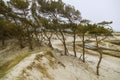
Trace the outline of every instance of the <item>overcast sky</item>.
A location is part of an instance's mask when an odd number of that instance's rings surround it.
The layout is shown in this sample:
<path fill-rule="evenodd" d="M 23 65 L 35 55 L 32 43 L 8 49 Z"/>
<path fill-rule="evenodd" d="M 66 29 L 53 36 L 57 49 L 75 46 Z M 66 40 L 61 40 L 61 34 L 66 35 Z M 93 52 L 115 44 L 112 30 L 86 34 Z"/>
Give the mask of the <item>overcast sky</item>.
<path fill-rule="evenodd" d="M 68 4 L 72 5 L 81 12 L 82 18 L 84 19 L 88 19 L 92 21 L 93 22 L 98 23 L 96 22 L 107 21 L 113 21 L 113 24 L 111 25 L 115 31 L 120 31 L 120 0 L 61 0 L 64 2 Z"/>

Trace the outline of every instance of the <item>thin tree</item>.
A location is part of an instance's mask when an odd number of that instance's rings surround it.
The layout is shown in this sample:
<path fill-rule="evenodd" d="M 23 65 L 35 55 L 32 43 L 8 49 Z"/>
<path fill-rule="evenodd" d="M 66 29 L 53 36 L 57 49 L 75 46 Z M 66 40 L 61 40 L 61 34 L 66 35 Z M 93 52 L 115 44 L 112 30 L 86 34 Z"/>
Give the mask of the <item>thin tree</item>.
<path fill-rule="evenodd" d="M 91 20 L 83 19 L 80 21 L 80 23 L 77 28 L 78 33 L 79 35 L 82 39 L 82 49 L 83 47 L 82 52 L 83 52 L 82 57 L 83 62 L 85 62 L 85 44 L 86 38 L 85 40 L 85 35 L 89 30 L 88 25 L 90 21 Z"/>
<path fill-rule="evenodd" d="M 69 32 L 72 32 L 73 36 L 73 48 L 74 56 L 76 57 L 77 56 L 76 51 L 76 36 L 77 32 L 76 34 L 77 30 L 77 25 L 79 21 L 80 23 L 81 17 L 81 13 L 73 7 L 69 5 L 67 5 L 66 7 L 65 5 L 65 10 L 63 11 L 64 17 L 68 19 L 69 23 L 68 25 L 71 31 Z"/>
<path fill-rule="evenodd" d="M 80 24 L 79 26 L 78 24 L 78 33 L 82 39 L 82 49 L 83 47 L 82 52 L 83 52 L 82 59 L 84 63 L 85 61 L 85 35 L 88 31 L 89 30 L 88 25 L 84 25 Z"/>
<path fill-rule="evenodd" d="M 99 26 L 95 24 L 93 24 L 90 31 L 90 34 L 94 34 L 96 42 L 96 50 L 98 51 L 99 55 L 99 60 L 96 67 L 96 74 L 99 75 L 99 72 L 100 64 L 102 60 L 103 52 L 101 48 L 99 46 L 100 42 L 107 38 L 109 36 L 111 36 L 112 30 L 108 28 L 102 27 L 104 26 Z"/>

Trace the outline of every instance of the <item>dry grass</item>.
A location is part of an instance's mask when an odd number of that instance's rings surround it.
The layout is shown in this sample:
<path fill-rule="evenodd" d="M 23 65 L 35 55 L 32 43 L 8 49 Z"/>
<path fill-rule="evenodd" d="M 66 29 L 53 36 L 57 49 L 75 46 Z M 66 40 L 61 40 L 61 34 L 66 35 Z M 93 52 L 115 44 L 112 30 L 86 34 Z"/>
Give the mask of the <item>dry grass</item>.
<path fill-rule="evenodd" d="M 52 53 L 49 49 L 45 50 L 44 54 L 37 54 L 35 58 L 35 60 L 39 61 L 41 63 L 35 64 L 34 62 L 28 67 L 26 68 L 31 70 L 33 68 L 39 69 L 37 70 L 44 75 L 42 76 L 51 80 L 53 80 L 53 76 L 52 78 L 47 69 L 44 65 L 43 66 L 41 62 L 43 57 L 46 57 L 49 61 L 50 68 L 51 67 L 55 66 L 54 65 L 54 61 L 51 60 L 55 57 L 54 56 L 53 53 Z"/>
<path fill-rule="evenodd" d="M 120 58 L 120 52 L 116 51 L 103 50 L 104 54 L 110 55 L 116 57 Z"/>
<path fill-rule="evenodd" d="M 52 51 L 51 50 L 47 50 L 45 53 L 45 57 L 49 60 L 49 65 L 54 69 L 58 67 L 55 65 L 57 63 L 56 59 L 57 60 Z"/>
<path fill-rule="evenodd" d="M 118 45 L 120 46 L 120 40 L 111 40 L 113 41 L 108 41 L 113 44 Z"/>
<path fill-rule="evenodd" d="M 35 60 L 40 61 L 44 55 L 38 54 L 37 54 L 35 58 Z"/>
<path fill-rule="evenodd" d="M 23 53 L 25 54 L 22 53 L 21 55 L 17 55 L 12 59 L 8 61 L 0 66 L 0 78 L 4 76 L 5 74 L 9 72 L 9 70 L 19 63 L 20 61 L 29 55 L 29 53 Z"/>
<path fill-rule="evenodd" d="M 53 80 L 53 79 L 49 73 L 48 72 L 47 68 L 45 68 L 45 67 L 40 65 L 41 64 L 36 65 L 36 68 L 44 75 L 42 76 L 50 79 Z"/>

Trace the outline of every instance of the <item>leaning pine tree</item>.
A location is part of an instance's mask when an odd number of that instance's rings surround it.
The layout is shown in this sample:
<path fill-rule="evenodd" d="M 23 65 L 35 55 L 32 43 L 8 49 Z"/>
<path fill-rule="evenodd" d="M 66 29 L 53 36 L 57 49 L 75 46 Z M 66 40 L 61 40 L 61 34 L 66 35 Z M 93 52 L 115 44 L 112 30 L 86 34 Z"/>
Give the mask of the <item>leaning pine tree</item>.
<path fill-rule="evenodd" d="M 89 25 L 90 29 L 91 28 L 89 32 L 91 33 L 89 34 L 93 34 L 95 38 L 96 42 L 96 50 L 98 51 L 99 55 L 99 60 L 96 67 L 96 74 L 99 75 L 99 72 L 100 64 L 102 60 L 103 52 L 101 48 L 99 46 L 100 42 L 104 40 L 109 36 L 111 36 L 112 30 L 108 28 L 103 27 L 105 26 L 101 26 L 94 24 L 93 25 Z"/>

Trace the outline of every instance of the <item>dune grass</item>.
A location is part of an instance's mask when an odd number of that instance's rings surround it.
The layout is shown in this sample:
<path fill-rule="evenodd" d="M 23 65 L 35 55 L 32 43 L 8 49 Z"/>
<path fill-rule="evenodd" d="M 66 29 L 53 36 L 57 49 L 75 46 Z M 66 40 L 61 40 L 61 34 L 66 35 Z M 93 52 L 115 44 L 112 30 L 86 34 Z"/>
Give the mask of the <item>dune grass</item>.
<path fill-rule="evenodd" d="M 10 69 L 11 69 L 16 65 L 22 60 L 30 54 L 31 53 L 26 52 L 24 53 L 20 53 L 22 54 L 17 55 L 12 59 L 8 61 L 2 65 L 0 67 L 0 78 L 1 78 L 8 73 Z"/>

